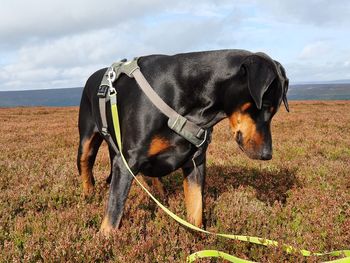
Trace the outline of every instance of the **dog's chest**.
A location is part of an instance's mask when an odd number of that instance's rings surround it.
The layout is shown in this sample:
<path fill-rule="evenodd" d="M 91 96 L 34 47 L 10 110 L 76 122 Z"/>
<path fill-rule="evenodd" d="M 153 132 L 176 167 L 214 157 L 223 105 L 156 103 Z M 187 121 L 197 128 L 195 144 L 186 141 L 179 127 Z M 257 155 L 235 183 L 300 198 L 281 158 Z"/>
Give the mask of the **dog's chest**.
<path fill-rule="evenodd" d="M 186 148 L 179 146 L 165 145 L 160 144 L 154 146 L 155 148 L 149 148 L 153 151 L 149 151 L 147 157 L 141 165 L 140 172 L 147 176 L 156 177 L 161 177 L 169 174 L 174 171 L 183 166 L 186 161 L 189 160 L 194 153 L 190 146 Z M 154 155 L 149 155 L 149 153 L 155 153 L 156 150 L 162 150 Z M 155 146 L 160 147 L 156 148 Z"/>

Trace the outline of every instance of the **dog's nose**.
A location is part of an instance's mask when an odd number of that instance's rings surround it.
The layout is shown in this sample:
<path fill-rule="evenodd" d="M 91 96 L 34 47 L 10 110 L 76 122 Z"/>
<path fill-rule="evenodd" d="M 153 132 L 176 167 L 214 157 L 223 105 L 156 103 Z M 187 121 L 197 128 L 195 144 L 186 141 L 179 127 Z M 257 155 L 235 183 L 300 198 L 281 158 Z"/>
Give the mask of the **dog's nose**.
<path fill-rule="evenodd" d="M 261 160 L 271 160 L 272 158 L 272 147 L 269 145 L 265 145 L 265 146 L 262 151 L 261 156 Z"/>
<path fill-rule="evenodd" d="M 261 155 L 261 160 L 271 160 L 272 158 L 272 151 L 268 149 L 264 148 Z"/>
<path fill-rule="evenodd" d="M 263 153 L 261 157 L 262 160 L 271 160 L 272 158 L 272 154 L 270 153 Z"/>

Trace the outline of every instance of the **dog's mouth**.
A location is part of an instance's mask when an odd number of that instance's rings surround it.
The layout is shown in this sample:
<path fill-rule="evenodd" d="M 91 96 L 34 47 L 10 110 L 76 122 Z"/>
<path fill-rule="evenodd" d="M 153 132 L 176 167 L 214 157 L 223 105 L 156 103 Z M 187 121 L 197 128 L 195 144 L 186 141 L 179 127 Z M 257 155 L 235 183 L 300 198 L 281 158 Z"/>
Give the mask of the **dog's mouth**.
<path fill-rule="evenodd" d="M 239 147 L 243 152 L 245 151 L 243 147 L 243 135 L 241 131 L 237 131 L 237 133 L 235 139 Z"/>
<path fill-rule="evenodd" d="M 268 151 L 267 153 L 264 149 L 266 147 L 257 147 L 257 145 L 255 145 L 253 141 L 248 139 L 246 143 L 244 143 L 244 139 L 243 134 L 240 130 L 236 132 L 235 140 L 240 150 L 247 155 L 250 159 L 259 160 L 270 160 L 272 157 L 272 152 Z M 245 147 L 245 145 L 247 145 L 250 147 Z M 256 148 L 260 148 L 257 151 Z"/>
<path fill-rule="evenodd" d="M 237 131 L 236 133 L 235 140 L 237 144 L 241 151 L 245 153 L 246 155 L 250 157 L 250 155 L 245 149 L 243 145 L 244 143 L 243 139 L 243 135 L 241 131 Z"/>

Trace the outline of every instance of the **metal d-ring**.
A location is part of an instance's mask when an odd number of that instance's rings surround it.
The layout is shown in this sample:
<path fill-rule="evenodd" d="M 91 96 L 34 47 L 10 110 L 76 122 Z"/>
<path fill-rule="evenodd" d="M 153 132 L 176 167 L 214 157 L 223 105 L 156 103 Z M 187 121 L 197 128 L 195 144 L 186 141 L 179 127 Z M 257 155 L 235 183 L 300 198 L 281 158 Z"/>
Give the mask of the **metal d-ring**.
<path fill-rule="evenodd" d="M 115 81 L 116 75 L 116 74 L 113 68 L 111 68 L 108 73 L 108 80 L 113 83 Z"/>

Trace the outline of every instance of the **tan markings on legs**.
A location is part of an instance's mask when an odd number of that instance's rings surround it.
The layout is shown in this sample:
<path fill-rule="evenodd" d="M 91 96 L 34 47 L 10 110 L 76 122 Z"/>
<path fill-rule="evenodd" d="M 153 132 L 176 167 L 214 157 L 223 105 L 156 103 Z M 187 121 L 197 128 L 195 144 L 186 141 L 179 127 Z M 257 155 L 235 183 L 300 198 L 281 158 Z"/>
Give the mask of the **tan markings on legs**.
<path fill-rule="evenodd" d="M 107 237 L 113 229 L 112 223 L 111 225 L 109 218 L 107 217 L 109 216 L 105 216 L 103 220 L 100 228 L 100 232 L 105 236 Z"/>
<path fill-rule="evenodd" d="M 197 184 L 194 182 L 189 181 L 186 177 L 183 182 L 184 192 L 185 198 L 185 202 L 187 213 L 187 217 L 188 221 L 196 226 L 201 227 L 202 225 L 202 219 L 203 209 L 201 187 Z"/>
<path fill-rule="evenodd" d="M 82 148 L 82 153 L 80 158 L 81 172 L 82 184 L 83 188 L 83 192 L 85 196 L 91 196 L 94 190 L 93 179 L 92 169 L 89 165 L 89 158 L 92 150 L 91 145 L 94 135 L 92 137 L 85 140 L 84 140 Z"/>
<path fill-rule="evenodd" d="M 153 138 L 148 151 L 148 156 L 153 156 L 158 154 L 169 148 L 171 145 L 169 141 L 165 139 L 158 136 L 156 136 Z"/>
<path fill-rule="evenodd" d="M 159 178 L 153 177 L 152 176 L 151 180 L 152 187 L 156 189 L 156 190 L 160 195 L 163 198 L 165 198 L 165 194 L 164 187 L 162 183 Z M 138 178 L 138 179 L 145 188 L 149 191 L 151 191 L 151 188 L 148 182 L 150 182 L 148 179 L 147 181 L 147 177 L 143 176 L 139 177 Z"/>
<path fill-rule="evenodd" d="M 122 217 L 122 212 L 116 219 L 114 226 L 113 225 L 108 215 L 109 214 L 105 214 L 104 218 L 101 224 L 100 231 L 104 236 L 108 237 L 112 231 L 119 228 L 120 226 L 121 221 Z"/>
<path fill-rule="evenodd" d="M 165 194 L 164 186 L 160 179 L 155 177 L 153 178 L 152 179 L 152 185 L 154 186 L 156 190 L 163 199 L 166 197 Z"/>

